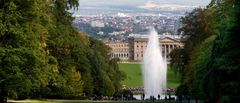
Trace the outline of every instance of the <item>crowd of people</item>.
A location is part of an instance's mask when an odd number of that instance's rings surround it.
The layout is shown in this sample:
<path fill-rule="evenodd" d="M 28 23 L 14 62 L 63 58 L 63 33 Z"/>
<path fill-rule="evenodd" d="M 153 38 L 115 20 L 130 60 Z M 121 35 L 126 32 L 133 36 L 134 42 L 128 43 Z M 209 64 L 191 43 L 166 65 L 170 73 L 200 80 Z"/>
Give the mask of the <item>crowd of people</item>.
<path fill-rule="evenodd" d="M 137 91 L 142 92 L 144 91 L 144 88 L 142 87 L 131 87 L 127 88 L 127 89 L 133 92 Z M 162 90 L 164 91 L 162 92 L 168 92 L 175 93 L 176 89 L 171 88 L 167 88 Z"/>
<path fill-rule="evenodd" d="M 144 88 L 142 87 L 131 87 L 127 88 L 127 89 L 133 92 L 134 91 L 144 91 Z"/>
<path fill-rule="evenodd" d="M 122 100 L 138 100 L 131 95 L 132 94 L 126 94 L 128 95 L 116 96 L 99 96 L 95 95 L 91 97 L 91 100 L 95 100 L 93 101 L 98 100 L 113 100 L 117 101 Z"/>
<path fill-rule="evenodd" d="M 175 93 L 176 90 L 171 88 L 167 88 L 162 91 L 165 92 L 169 94 L 169 95 L 166 95 L 163 99 L 162 96 L 158 95 L 157 97 L 152 96 L 145 98 L 144 89 L 143 87 L 130 87 L 123 90 L 127 91 L 129 91 L 117 96 L 116 95 L 114 96 L 101 96 L 95 95 L 90 98 L 92 100 L 118 100 L 116 101 L 121 100 L 136 100 L 136 98 L 134 98 L 132 93 L 137 92 L 137 93 L 141 93 L 141 100 L 154 100 L 152 101 L 157 100 L 172 100 L 171 96 L 170 94 Z"/>

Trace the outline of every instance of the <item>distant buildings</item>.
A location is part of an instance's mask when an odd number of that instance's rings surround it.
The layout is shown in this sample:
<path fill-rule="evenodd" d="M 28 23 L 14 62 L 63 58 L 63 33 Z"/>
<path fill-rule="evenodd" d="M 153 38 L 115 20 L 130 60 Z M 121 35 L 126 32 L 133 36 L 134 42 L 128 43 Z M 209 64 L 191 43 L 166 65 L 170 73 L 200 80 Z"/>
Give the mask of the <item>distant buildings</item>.
<path fill-rule="evenodd" d="M 112 49 L 111 52 L 111 58 L 118 58 L 123 61 L 141 61 L 143 58 L 144 50 L 146 49 L 148 41 L 148 39 L 146 35 L 140 35 L 142 36 L 136 35 L 133 35 L 129 36 L 128 40 L 124 41 L 104 41 L 106 45 L 107 45 Z M 170 57 L 169 55 L 171 51 L 177 48 L 181 48 L 183 47 L 183 43 L 180 42 L 180 40 L 179 36 L 167 35 L 160 35 L 159 38 L 161 49 L 163 57 L 166 57 L 169 63 Z"/>
<path fill-rule="evenodd" d="M 104 27 L 105 26 L 103 22 L 97 21 L 92 21 L 91 24 L 92 27 Z"/>
<path fill-rule="evenodd" d="M 145 28 L 149 26 L 154 26 L 160 34 L 164 33 L 177 34 L 177 30 L 181 27 L 180 18 L 179 16 L 169 16 L 171 17 L 163 16 L 150 16 L 152 15 L 146 16 L 128 16 L 122 13 L 118 13 L 118 16 L 82 16 L 76 17 L 73 23 L 78 29 L 94 37 L 95 35 L 99 38 L 105 39 L 106 38 L 120 36 L 120 35 L 127 36 L 128 34 L 135 33 L 139 33 L 148 31 L 149 30 Z M 102 31 L 104 32 L 100 33 L 98 33 Z"/>

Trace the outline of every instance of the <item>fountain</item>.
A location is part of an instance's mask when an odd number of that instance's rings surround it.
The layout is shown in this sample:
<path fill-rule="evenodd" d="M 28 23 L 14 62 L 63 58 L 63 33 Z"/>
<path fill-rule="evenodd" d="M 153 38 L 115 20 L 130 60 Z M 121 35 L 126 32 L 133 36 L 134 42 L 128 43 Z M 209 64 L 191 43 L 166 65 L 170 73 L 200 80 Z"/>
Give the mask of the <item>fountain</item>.
<path fill-rule="evenodd" d="M 163 58 L 160 46 L 160 41 L 159 43 L 158 35 L 155 29 L 151 27 L 150 31 L 150 35 L 149 35 L 147 47 L 145 51 L 144 52 L 143 62 L 142 71 L 144 78 L 144 91 L 146 98 L 150 98 L 150 96 L 154 96 L 155 98 L 159 95 L 163 96 L 163 89 L 167 88 L 166 87 L 166 81 L 167 67 L 166 60 L 167 59 Z"/>

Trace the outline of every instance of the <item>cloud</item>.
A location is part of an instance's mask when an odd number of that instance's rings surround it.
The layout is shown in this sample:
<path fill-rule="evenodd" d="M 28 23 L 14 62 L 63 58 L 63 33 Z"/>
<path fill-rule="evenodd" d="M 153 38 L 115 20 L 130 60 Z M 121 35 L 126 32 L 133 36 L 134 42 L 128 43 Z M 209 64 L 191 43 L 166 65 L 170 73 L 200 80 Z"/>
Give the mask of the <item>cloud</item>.
<path fill-rule="evenodd" d="M 140 6 L 137 7 L 147 9 L 164 8 L 174 9 L 189 8 L 193 8 L 198 6 L 194 5 L 196 6 L 184 4 L 170 3 L 158 3 L 150 1 L 148 2 L 147 1 L 144 5 Z"/>

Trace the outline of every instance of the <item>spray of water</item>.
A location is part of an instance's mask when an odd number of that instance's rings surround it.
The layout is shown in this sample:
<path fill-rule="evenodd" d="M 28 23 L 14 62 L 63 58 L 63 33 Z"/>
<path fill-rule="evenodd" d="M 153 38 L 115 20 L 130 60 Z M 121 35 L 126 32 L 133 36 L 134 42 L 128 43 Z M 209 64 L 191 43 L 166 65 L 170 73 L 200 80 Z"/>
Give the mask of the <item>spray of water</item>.
<path fill-rule="evenodd" d="M 147 47 L 145 51 L 144 52 L 143 63 L 142 70 L 144 78 L 144 92 L 146 96 L 147 97 L 154 96 L 155 98 L 159 95 L 162 95 L 163 93 L 163 89 L 166 88 L 166 81 L 167 67 L 166 60 L 162 55 L 162 48 L 159 47 L 161 47 L 160 44 L 156 30 L 153 28 L 151 28 L 150 31 L 150 35 L 149 35 Z"/>

